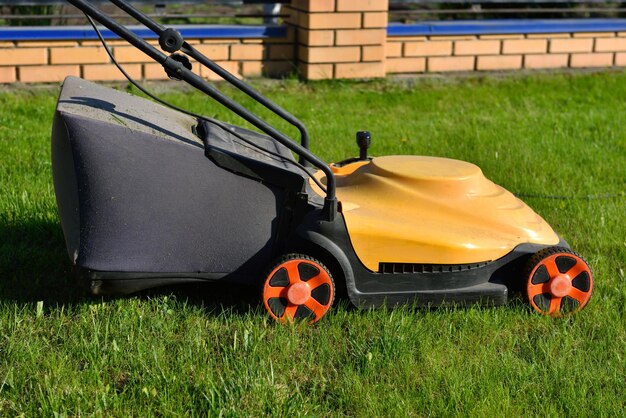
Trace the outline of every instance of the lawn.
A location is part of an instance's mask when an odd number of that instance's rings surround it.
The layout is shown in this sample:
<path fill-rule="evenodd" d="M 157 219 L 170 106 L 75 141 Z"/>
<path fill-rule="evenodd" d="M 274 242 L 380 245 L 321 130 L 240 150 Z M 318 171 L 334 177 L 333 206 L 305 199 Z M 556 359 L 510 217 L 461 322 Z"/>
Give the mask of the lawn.
<path fill-rule="evenodd" d="M 266 316 L 253 291 L 214 284 L 160 290 L 126 298 L 104 299 L 87 297 L 76 286 L 65 248 L 52 186 L 49 141 L 57 88 L 0 89 L 0 416 L 147 416 L 161 415 L 453 416 L 622 416 L 626 407 L 626 99 L 626 73 L 599 73 L 354 82 L 299 83 L 293 80 L 257 84 L 260 89 L 300 117 L 310 127 L 313 151 L 329 161 L 356 155 L 355 131 L 368 128 L 373 134 L 372 154 L 419 154 L 458 158 L 478 164 L 490 179 L 519 195 L 541 215 L 591 264 L 596 276 L 594 295 L 586 310 L 565 320 L 543 317 L 530 311 L 522 299 L 497 309 L 484 307 L 358 311 L 342 302 L 313 327 L 304 324 L 276 325 Z M 239 120 L 203 96 L 157 87 L 164 98 L 193 110 L 234 122 Z"/>

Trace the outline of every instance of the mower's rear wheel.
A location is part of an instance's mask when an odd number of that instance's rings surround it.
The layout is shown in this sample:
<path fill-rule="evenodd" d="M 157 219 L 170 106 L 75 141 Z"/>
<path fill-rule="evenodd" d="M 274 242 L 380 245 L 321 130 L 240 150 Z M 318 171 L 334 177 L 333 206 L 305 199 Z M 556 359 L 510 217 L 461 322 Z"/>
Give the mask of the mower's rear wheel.
<path fill-rule="evenodd" d="M 562 247 L 549 247 L 538 252 L 529 259 L 525 275 L 526 285 L 526 292 L 530 305 L 537 311 L 542 314 L 558 317 L 575 313 L 584 308 L 590 299 L 593 289 L 593 276 L 590 267 L 582 257 L 569 249 Z"/>
<path fill-rule="evenodd" d="M 262 295 L 264 305 L 271 317 L 280 322 L 293 321 L 297 319 L 307 320 L 310 324 L 316 322 L 323 317 L 330 308 L 334 300 L 335 294 L 335 285 L 331 274 L 324 264 L 314 258 L 300 254 L 288 254 L 279 259 L 266 276 L 263 284 Z"/>

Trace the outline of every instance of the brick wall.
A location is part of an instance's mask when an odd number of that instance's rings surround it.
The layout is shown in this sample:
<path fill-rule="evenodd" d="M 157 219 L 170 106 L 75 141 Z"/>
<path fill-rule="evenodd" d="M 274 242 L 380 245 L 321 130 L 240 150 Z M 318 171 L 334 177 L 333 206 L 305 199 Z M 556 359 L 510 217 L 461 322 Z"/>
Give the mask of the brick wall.
<path fill-rule="evenodd" d="M 284 6 L 283 14 L 289 14 L 284 27 L 270 35 L 262 31 L 237 39 L 187 39 L 203 53 L 239 77 L 271 76 L 276 78 L 296 71 L 305 79 L 384 77 L 388 74 L 411 74 L 468 71 L 513 71 L 522 69 L 599 68 L 626 66 L 626 19 L 587 20 L 521 21 L 510 20 L 487 22 L 424 22 L 414 25 L 388 25 L 388 0 L 293 0 L 289 6 Z M 0 41 L 0 83 L 23 82 L 57 82 L 70 74 L 93 80 L 119 80 L 124 78 L 113 65 L 98 41 L 88 40 L 66 41 Z M 145 55 L 123 41 L 110 41 L 115 57 L 134 78 L 151 80 L 167 78 L 160 65 L 150 61 Z M 195 65 L 195 72 L 209 79 L 218 78 L 214 73 Z M 558 33 L 534 33 L 540 30 Z M 514 34 L 498 34 L 498 30 L 510 33 Z"/>
<path fill-rule="evenodd" d="M 68 75 L 80 76 L 86 79 L 101 81 L 124 80 L 123 76 L 112 63 L 99 41 L 34 41 L 0 42 L 0 83 L 24 82 L 25 83 L 62 81 Z M 287 38 L 265 39 L 191 39 L 187 41 L 204 54 L 231 72 L 240 77 L 251 77 L 260 76 L 279 77 L 295 71 L 293 32 L 289 32 Z M 167 78 L 161 66 L 148 58 L 145 54 L 121 40 L 107 41 L 116 59 L 131 76 L 137 79 L 154 80 Z M 193 68 L 199 74 L 209 79 L 220 78 L 209 70 L 196 64 Z M 153 45 L 158 46 L 158 42 L 150 41 Z"/>
<path fill-rule="evenodd" d="M 386 45 L 386 71 L 391 74 L 398 73 L 450 72 L 459 71 L 488 71 L 530 69 L 579 68 L 626 66 L 626 32 L 602 32 L 596 33 L 517 34 L 509 35 L 428 36 L 388 37 Z"/>
<path fill-rule="evenodd" d="M 300 73 L 308 79 L 385 77 L 385 59 L 384 46 L 387 35 L 386 31 L 388 18 L 388 0 L 293 0 L 290 7 L 285 8 L 290 15 L 287 23 L 295 28 L 298 47 L 297 61 Z"/>

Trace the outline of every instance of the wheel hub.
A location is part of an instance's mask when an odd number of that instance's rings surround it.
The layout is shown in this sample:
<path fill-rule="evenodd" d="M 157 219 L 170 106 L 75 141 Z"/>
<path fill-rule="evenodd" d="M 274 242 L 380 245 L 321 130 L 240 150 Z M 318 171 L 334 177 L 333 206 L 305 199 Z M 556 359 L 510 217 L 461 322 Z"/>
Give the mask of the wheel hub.
<path fill-rule="evenodd" d="M 559 275 L 550 280 L 549 286 L 550 290 L 550 294 L 554 297 L 562 297 L 566 296 L 569 292 L 572 286 L 571 280 L 568 275 L 563 274 L 559 274 Z"/>
<path fill-rule="evenodd" d="M 290 303 L 296 305 L 303 305 L 311 296 L 311 292 L 309 286 L 306 282 L 298 282 L 288 287 L 287 294 L 287 298 Z"/>

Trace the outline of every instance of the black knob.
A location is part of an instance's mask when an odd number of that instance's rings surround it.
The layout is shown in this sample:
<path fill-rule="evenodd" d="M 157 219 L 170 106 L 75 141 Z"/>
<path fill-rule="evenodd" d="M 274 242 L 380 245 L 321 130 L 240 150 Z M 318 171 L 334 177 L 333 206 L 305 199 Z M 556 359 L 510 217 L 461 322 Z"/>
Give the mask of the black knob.
<path fill-rule="evenodd" d="M 180 33 L 176 30 L 172 28 L 167 28 L 160 34 L 159 39 L 159 45 L 164 51 L 172 53 L 180 50 L 184 43 L 184 39 Z"/>
<path fill-rule="evenodd" d="M 176 53 L 171 55 L 169 58 L 182 64 L 182 66 L 188 70 L 192 70 L 192 64 L 187 56 L 180 54 Z M 170 79 L 180 81 L 181 79 L 179 74 L 171 70 L 166 67 L 165 70 L 166 73 Z"/>
<path fill-rule="evenodd" d="M 368 159 L 367 151 L 371 144 L 371 135 L 369 131 L 358 131 L 356 135 L 356 141 L 360 151 L 359 159 L 363 161 Z"/>

